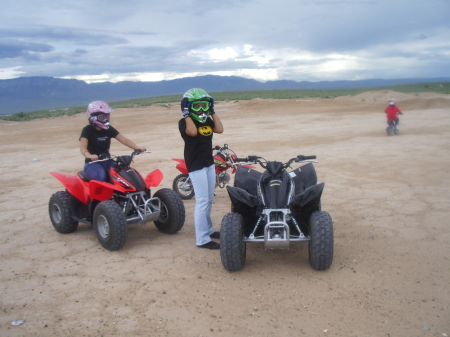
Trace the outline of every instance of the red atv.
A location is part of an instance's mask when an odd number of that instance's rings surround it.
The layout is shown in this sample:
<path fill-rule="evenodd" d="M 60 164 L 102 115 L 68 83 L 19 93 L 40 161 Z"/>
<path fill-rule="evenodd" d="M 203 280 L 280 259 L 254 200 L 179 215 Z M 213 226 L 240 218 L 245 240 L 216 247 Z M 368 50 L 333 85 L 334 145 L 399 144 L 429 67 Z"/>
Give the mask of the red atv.
<path fill-rule="evenodd" d="M 236 159 L 237 157 L 235 153 L 229 148 L 227 144 L 223 146 L 216 146 L 212 149 L 218 151 L 213 155 L 214 159 L 216 178 L 216 187 L 224 188 L 226 184 L 230 181 L 230 176 L 227 172 L 228 168 L 232 168 L 232 174 L 236 173 L 236 166 L 233 164 L 237 163 Z M 190 199 L 195 195 L 192 183 L 187 170 L 186 164 L 184 159 L 171 159 L 178 162 L 176 168 L 182 173 L 176 177 L 173 182 L 173 190 L 177 192 L 180 197 L 185 200 Z M 244 166 L 252 168 L 254 166 L 245 165 Z"/>
<path fill-rule="evenodd" d="M 150 188 L 158 186 L 164 177 L 162 173 L 158 168 L 148 174 L 145 179 L 134 169 L 129 166 L 136 155 L 140 154 L 141 150 L 136 150 L 130 155 L 104 158 L 100 160 L 114 159 L 116 165 L 109 171 L 109 181 L 106 182 L 91 180 L 82 171 L 75 175 L 70 175 L 52 172 L 50 173 L 62 183 L 66 190 L 57 192 L 51 196 L 49 203 L 49 215 L 54 228 L 60 233 L 70 233 L 76 231 L 79 221 L 94 226 L 98 239 L 103 247 L 109 250 L 117 250 L 123 247 L 127 240 L 128 232 L 128 224 L 137 223 L 144 224 L 152 220 L 162 233 L 173 234 L 177 232 L 183 227 L 185 219 L 185 210 L 183 202 L 177 193 L 170 189 L 164 188 L 157 191 L 152 198 Z"/>

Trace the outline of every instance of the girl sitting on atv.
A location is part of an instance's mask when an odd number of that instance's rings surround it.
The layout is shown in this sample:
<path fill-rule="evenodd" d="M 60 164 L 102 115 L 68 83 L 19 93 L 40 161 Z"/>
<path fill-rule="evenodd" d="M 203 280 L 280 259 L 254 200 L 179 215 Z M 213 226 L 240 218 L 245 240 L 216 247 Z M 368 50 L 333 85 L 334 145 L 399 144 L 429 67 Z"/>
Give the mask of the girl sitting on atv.
<path fill-rule="evenodd" d="M 89 104 L 86 111 L 90 125 L 83 127 L 80 138 L 80 151 L 85 158 L 85 162 L 84 171 L 91 180 L 106 181 L 108 176 L 109 169 L 114 165 L 114 161 L 110 159 L 105 161 L 101 161 L 94 163 L 90 162 L 98 160 L 100 155 L 105 158 L 109 158 L 109 151 L 112 137 L 116 139 L 123 144 L 134 150 L 139 149 L 142 151 L 146 151 L 145 147 L 140 147 L 117 131 L 114 127 L 110 126 L 110 113 L 113 111 L 108 104 L 102 101 L 94 101 Z"/>

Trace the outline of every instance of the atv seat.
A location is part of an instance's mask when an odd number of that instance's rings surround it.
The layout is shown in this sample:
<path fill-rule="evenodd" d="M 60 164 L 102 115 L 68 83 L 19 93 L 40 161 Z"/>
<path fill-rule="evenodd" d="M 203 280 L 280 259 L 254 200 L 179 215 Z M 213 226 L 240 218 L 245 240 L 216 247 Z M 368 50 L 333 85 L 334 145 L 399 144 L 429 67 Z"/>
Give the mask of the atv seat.
<path fill-rule="evenodd" d="M 79 170 L 78 175 L 83 181 L 88 182 L 92 180 L 86 175 L 86 173 L 84 171 L 80 171 Z"/>

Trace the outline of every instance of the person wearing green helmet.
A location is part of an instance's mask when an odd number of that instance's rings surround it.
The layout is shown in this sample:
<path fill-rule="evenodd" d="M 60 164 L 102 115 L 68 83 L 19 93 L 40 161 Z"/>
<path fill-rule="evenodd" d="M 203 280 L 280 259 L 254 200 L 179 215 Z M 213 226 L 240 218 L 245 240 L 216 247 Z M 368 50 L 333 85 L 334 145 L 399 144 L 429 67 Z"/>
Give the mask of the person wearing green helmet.
<path fill-rule="evenodd" d="M 211 239 L 220 239 L 220 233 L 214 231 L 211 218 L 211 212 L 216 180 L 212 146 L 213 133 L 222 133 L 224 129 L 221 121 L 214 110 L 214 100 L 205 90 L 197 88 L 192 88 L 185 93 L 181 102 L 181 109 L 183 118 L 179 122 L 179 130 L 184 142 L 184 156 L 189 175 L 195 191 L 196 202 L 194 216 L 196 240 L 196 245 L 201 248 L 214 249 L 219 249 L 220 245 Z"/>

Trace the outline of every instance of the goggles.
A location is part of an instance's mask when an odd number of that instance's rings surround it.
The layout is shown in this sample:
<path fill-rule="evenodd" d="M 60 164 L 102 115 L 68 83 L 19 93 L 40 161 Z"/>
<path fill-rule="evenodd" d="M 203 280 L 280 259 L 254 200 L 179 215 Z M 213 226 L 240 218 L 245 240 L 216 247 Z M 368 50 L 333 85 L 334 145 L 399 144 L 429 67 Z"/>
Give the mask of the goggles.
<path fill-rule="evenodd" d="M 108 122 L 109 122 L 110 118 L 110 115 L 108 114 L 101 114 L 99 115 L 90 117 L 93 119 L 91 120 L 98 120 L 98 121 L 103 123 Z"/>
<path fill-rule="evenodd" d="M 207 101 L 196 101 L 191 104 L 191 110 L 195 112 L 199 112 L 201 110 L 205 112 L 209 110 L 210 108 L 210 103 Z"/>

